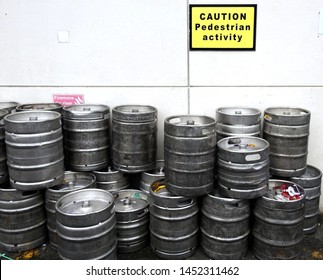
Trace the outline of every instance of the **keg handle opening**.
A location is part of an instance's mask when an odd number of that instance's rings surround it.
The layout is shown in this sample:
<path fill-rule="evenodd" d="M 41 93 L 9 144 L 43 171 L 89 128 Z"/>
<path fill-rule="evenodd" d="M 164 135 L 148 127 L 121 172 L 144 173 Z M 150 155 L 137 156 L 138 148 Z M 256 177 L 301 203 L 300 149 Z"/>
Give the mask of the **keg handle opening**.
<path fill-rule="evenodd" d="M 259 154 L 249 154 L 251 155 L 247 155 L 246 154 L 245 159 L 247 162 L 259 160 L 261 159 L 261 155 Z"/>
<path fill-rule="evenodd" d="M 147 214 L 148 210 L 148 208 L 145 208 L 142 212 L 138 213 L 137 214 L 138 219 L 139 218 Z"/>
<path fill-rule="evenodd" d="M 193 202 L 193 199 L 189 198 L 191 199 L 182 199 L 178 201 L 177 205 L 180 207 L 186 206 L 192 204 L 193 204 L 194 200 Z"/>

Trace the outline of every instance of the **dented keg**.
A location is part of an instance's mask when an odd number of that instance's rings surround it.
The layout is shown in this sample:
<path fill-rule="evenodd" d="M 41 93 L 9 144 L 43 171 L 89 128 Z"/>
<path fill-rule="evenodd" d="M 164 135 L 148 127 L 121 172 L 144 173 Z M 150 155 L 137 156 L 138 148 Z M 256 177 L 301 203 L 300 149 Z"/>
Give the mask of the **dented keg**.
<path fill-rule="evenodd" d="M 110 193 L 104 190 L 90 188 L 75 191 L 67 194 L 60 198 L 55 204 L 58 248 L 59 257 L 63 259 L 76 260 L 85 260 L 116 259 L 117 240 L 116 239 L 116 223 L 114 197 Z"/>
<path fill-rule="evenodd" d="M 220 192 L 225 195 L 233 198 L 250 199 L 262 196 L 268 191 L 269 169 L 269 144 L 266 140 L 256 137 L 238 136 L 236 137 L 228 137 L 221 140 L 217 143 L 218 155 L 218 159 L 217 163 L 218 167 L 218 181 Z"/>
<path fill-rule="evenodd" d="M 64 179 L 62 183 L 47 189 L 45 193 L 45 205 L 47 216 L 47 223 L 48 235 L 50 244 L 53 249 L 57 249 L 57 241 L 56 220 L 55 207 L 57 200 L 66 194 L 70 193 L 77 190 L 88 188 L 96 188 L 96 179 L 94 175 L 90 173 L 78 172 L 65 171 L 64 175 Z"/>
<path fill-rule="evenodd" d="M 7 183 L 9 179 L 8 175 L 7 160 L 6 154 L 5 135 L 4 123 L 3 118 L 10 113 L 6 110 L 0 110 L 0 186 Z"/>
<path fill-rule="evenodd" d="M 115 201 L 116 223 L 117 244 L 117 248 L 119 253 L 130 253 L 135 252 L 143 248 L 147 245 L 149 238 L 149 205 L 148 196 L 144 193 L 137 190 L 130 189 L 126 190 L 122 190 L 118 191 L 114 194 Z"/>
<path fill-rule="evenodd" d="M 64 143 L 66 162 L 67 168 L 74 171 L 92 171 L 107 167 L 109 163 L 110 118 L 109 114 L 110 110 L 108 106 L 104 105 L 74 105 L 63 108 L 63 121 Z"/>
<path fill-rule="evenodd" d="M 154 254 L 163 259 L 184 259 L 193 255 L 197 249 L 198 243 L 198 238 L 199 224 L 198 213 L 199 211 L 197 197 L 185 197 L 172 195 L 166 188 L 164 179 L 162 179 L 153 183 L 150 189 L 150 204 L 149 208 L 150 214 L 150 245 Z"/>
<path fill-rule="evenodd" d="M 296 259 L 301 253 L 304 234 L 303 233 L 304 210 L 305 194 L 303 188 L 293 182 L 281 180 L 269 180 L 269 191 L 263 196 L 257 199 L 253 211 L 253 219 L 252 234 L 253 238 L 252 245 L 253 252 L 259 259 Z"/>
<path fill-rule="evenodd" d="M 248 239 L 250 230 L 249 226 L 250 208 L 248 200 L 233 199 L 222 196 L 218 191 L 214 191 L 210 194 L 204 196 L 202 204 L 201 214 L 201 246 L 206 255 L 213 259 L 218 259 L 222 260 L 227 259 L 243 259 L 248 250 Z"/>
<path fill-rule="evenodd" d="M 140 189 L 148 195 L 149 195 L 149 191 L 151 184 L 159 179 L 161 179 L 165 178 L 164 164 L 164 160 L 157 160 L 156 162 L 156 166 L 154 169 L 144 172 L 141 174 L 140 185 Z"/>
<path fill-rule="evenodd" d="M 217 141 L 218 141 L 226 137 L 237 136 L 249 136 L 260 137 L 261 133 L 261 114 L 260 110 L 255 108 L 241 107 L 223 107 L 216 110 L 216 129 Z"/>
<path fill-rule="evenodd" d="M 305 173 L 307 163 L 308 143 L 310 124 L 310 111 L 299 108 L 267 108 L 264 113 L 263 137 L 270 143 L 270 172 L 272 175 L 286 177 L 300 176 Z"/>
<path fill-rule="evenodd" d="M 321 191 L 322 172 L 314 166 L 307 165 L 306 169 L 305 174 L 299 177 L 293 177 L 289 178 L 289 180 L 301 186 L 304 190 L 306 198 L 305 201 L 305 214 L 304 225 L 303 230 L 304 228 L 304 234 L 311 234 L 315 232 L 318 226 L 319 213 L 320 213 L 319 207 Z"/>
<path fill-rule="evenodd" d="M 141 172 L 153 169 L 155 167 L 157 147 L 157 109 L 151 106 L 139 105 L 123 105 L 114 107 L 112 111 L 113 162 L 113 166 L 118 170 L 125 172 L 132 173 Z"/>
<path fill-rule="evenodd" d="M 23 192 L 13 188 L 0 187 L 0 248 L 5 251 L 12 252 L 20 252 L 30 250 L 40 246 L 47 241 L 46 218 L 46 214 L 44 204 L 44 198 L 41 192 L 37 191 L 25 191 Z"/>
<path fill-rule="evenodd" d="M 164 124 L 165 135 L 164 142 L 165 170 L 165 178 L 167 189 L 173 194 L 183 196 L 199 196 L 209 193 L 213 189 L 215 173 L 215 150 L 216 146 L 215 125 L 215 119 L 205 116 L 183 115 L 185 116 L 174 116 L 166 118 Z"/>
<path fill-rule="evenodd" d="M 7 102 L 0 102 L 0 110 L 6 110 L 10 112 L 8 113 L 12 113 L 16 111 L 16 107 L 20 104 L 14 101 L 9 101 Z"/>
<path fill-rule="evenodd" d="M 19 112 L 10 114 L 4 117 L 5 131 L 5 139 L 7 154 L 7 162 L 10 180 L 10 184 L 15 188 L 21 190 L 31 190 L 44 189 L 58 184 L 63 180 L 64 172 L 63 136 L 61 126 L 61 118 L 59 113 L 46 111 L 33 111 L 29 112 Z"/>
<path fill-rule="evenodd" d="M 95 176 L 97 180 L 97 188 L 109 191 L 109 192 L 113 193 L 120 190 L 128 188 L 130 186 L 130 182 L 128 174 L 115 170 L 111 167 L 98 171 L 94 171 L 92 172 Z"/>
<path fill-rule="evenodd" d="M 36 110 L 47 111 L 55 111 L 61 113 L 63 107 L 61 104 L 57 103 L 33 103 L 29 104 L 22 104 L 17 106 L 16 109 L 17 112 L 26 111 L 32 111 Z"/>

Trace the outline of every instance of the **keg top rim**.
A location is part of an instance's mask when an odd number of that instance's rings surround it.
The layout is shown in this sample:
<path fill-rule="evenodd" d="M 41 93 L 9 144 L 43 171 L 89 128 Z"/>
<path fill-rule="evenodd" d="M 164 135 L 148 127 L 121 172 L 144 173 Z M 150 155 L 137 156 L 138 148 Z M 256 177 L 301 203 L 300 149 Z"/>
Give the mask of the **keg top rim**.
<path fill-rule="evenodd" d="M 52 109 L 59 109 L 63 107 L 60 103 L 27 103 L 25 104 L 21 104 L 16 107 L 16 109 L 23 110 L 42 110 L 44 111 Z M 42 106 L 44 107 L 41 107 Z"/>
<path fill-rule="evenodd" d="M 109 166 L 105 168 L 100 170 L 95 170 L 91 172 L 94 174 L 102 175 L 107 174 L 115 174 L 119 173 L 122 174 L 124 173 L 120 171 L 113 168 L 114 167 Z"/>
<path fill-rule="evenodd" d="M 279 107 L 269 107 L 264 110 L 265 114 L 268 113 L 272 115 L 274 115 L 282 117 L 290 117 L 294 118 L 302 116 L 307 116 L 311 114 L 312 113 L 308 110 L 303 108 L 293 107 L 281 107 L 277 106 Z M 290 113 L 296 113 L 294 114 L 285 114 L 286 112 L 284 111 L 288 111 Z"/>
<path fill-rule="evenodd" d="M 304 200 L 305 200 L 305 192 L 303 188 L 299 185 L 291 181 L 285 180 L 273 179 L 269 179 L 268 183 L 268 187 L 269 187 L 267 192 L 264 196 L 260 197 L 260 199 L 264 199 L 270 201 L 274 201 L 277 203 L 289 203 L 287 204 L 294 203 L 298 203 Z M 285 184 L 291 186 L 295 186 L 298 190 L 300 193 L 301 198 L 296 200 L 287 200 L 285 201 L 279 200 L 273 196 L 273 188 L 275 187 L 279 187 L 278 183 L 279 184 Z"/>
<path fill-rule="evenodd" d="M 0 120 L 10 113 L 9 111 L 4 109 L 0 109 Z"/>
<path fill-rule="evenodd" d="M 233 136 L 224 138 L 218 141 L 217 146 L 222 149 L 228 151 L 230 151 L 238 153 L 248 153 L 248 152 L 252 153 L 260 151 L 262 151 L 269 148 L 269 142 L 262 138 L 258 137 L 250 136 L 245 136 L 242 135 L 238 136 Z M 231 149 L 237 146 L 235 145 L 247 145 L 245 148 L 241 149 Z M 260 144 L 261 146 L 259 147 L 256 145 Z M 232 143 L 229 142 L 231 141 Z"/>
<path fill-rule="evenodd" d="M 307 165 L 306 168 L 306 170 L 304 174 L 300 176 L 295 176 L 291 177 L 291 181 L 293 179 L 301 180 L 312 179 L 318 179 L 322 177 L 322 171 L 319 169 L 311 165 Z"/>
<path fill-rule="evenodd" d="M 121 105 L 115 106 L 112 110 L 116 112 L 125 113 L 129 114 L 136 115 L 144 113 L 155 113 L 157 110 L 157 108 L 153 106 L 149 105 L 137 104 L 139 105 L 132 104 L 128 104 L 130 105 Z"/>
<path fill-rule="evenodd" d="M 5 121 L 12 123 L 39 123 L 46 122 L 54 120 L 60 120 L 61 118 L 61 114 L 57 112 L 54 111 L 38 110 L 31 111 L 27 111 L 17 112 L 9 114 L 4 117 Z"/>
<path fill-rule="evenodd" d="M 115 204 L 116 212 L 132 212 L 137 211 L 141 209 L 146 208 L 149 206 L 149 196 L 145 193 L 142 191 L 134 189 L 125 189 L 121 190 L 115 191 L 113 195 L 115 200 Z"/>
<path fill-rule="evenodd" d="M 103 118 L 105 114 L 109 114 L 110 110 L 110 107 L 106 105 L 100 104 L 76 104 L 78 105 L 74 105 L 63 107 L 63 111 L 62 113 L 64 118 L 69 119 L 87 118 L 88 119 L 92 118 L 92 117 L 96 119 L 99 118 Z"/>
<path fill-rule="evenodd" d="M 230 106 L 226 107 L 220 107 L 216 109 L 216 113 L 224 115 L 233 116 L 231 115 L 238 116 L 254 116 L 261 115 L 261 111 L 258 109 L 253 107 L 241 106 L 242 107 L 238 106 L 236 107 L 234 106 Z M 238 111 L 238 110 L 242 111 L 241 114 L 232 114 L 233 111 Z M 246 112 L 243 112 L 244 111 Z"/>
<path fill-rule="evenodd" d="M 87 188 L 74 191 L 64 195 L 56 202 L 55 208 L 57 212 L 66 216 L 75 216 L 79 217 L 86 216 L 89 214 L 99 213 L 113 207 L 111 211 L 114 212 L 114 199 L 113 195 L 109 192 L 105 190 L 94 188 Z M 97 203 L 100 201 L 102 203 Z"/>
<path fill-rule="evenodd" d="M 193 127 L 202 127 L 206 125 L 215 125 L 215 119 L 211 117 L 204 115 L 192 115 L 188 114 L 186 115 L 178 115 L 170 116 L 165 119 L 165 123 L 166 123 L 173 126 L 181 127 L 183 126 L 188 127 L 192 126 Z M 200 121 L 198 122 L 195 121 Z"/>
<path fill-rule="evenodd" d="M 16 108 L 19 104 L 18 102 L 12 101 L 2 101 L 4 102 L 0 102 L 0 109 L 5 109 Z"/>

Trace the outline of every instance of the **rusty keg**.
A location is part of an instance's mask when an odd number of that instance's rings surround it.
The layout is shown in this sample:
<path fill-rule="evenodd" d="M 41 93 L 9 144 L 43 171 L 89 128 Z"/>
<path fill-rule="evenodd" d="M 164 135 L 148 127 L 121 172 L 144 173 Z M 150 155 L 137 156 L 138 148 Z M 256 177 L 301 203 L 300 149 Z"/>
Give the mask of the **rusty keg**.
<path fill-rule="evenodd" d="M 66 194 L 70 193 L 77 190 L 88 188 L 96 188 L 96 179 L 94 175 L 90 173 L 80 172 L 65 171 L 64 175 L 64 179 L 62 183 L 47 189 L 45 193 L 45 205 L 47 217 L 47 223 L 48 235 L 50 244 L 53 249 L 57 249 L 57 241 L 56 220 L 55 207 L 57 200 Z"/>
<path fill-rule="evenodd" d="M 261 137 L 261 112 L 259 109 L 246 107 L 221 107 L 216 110 L 216 129 L 217 141 L 218 141 L 226 137 L 237 136 L 248 136 Z"/>
<path fill-rule="evenodd" d="M 89 105 L 75 105 L 64 107 L 62 113 L 63 121 L 64 143 L 66 161 L 66 165 L 69 170 L 78 171 L 89 171 L 98 170 L 107 167 L 109 163 L 110 116 L 110 107 L 103 105 L 87 104 Z"/>
<path fill-rule="evenodd" d="M 46 217 L 46 213 L 44 205 L 44 199 L 43 194 L 39 191 L 20 191 L 13 188 L 2 186 L 0 189 L 0 248 L 5 251 L 12 252 L 20 252 L 30 250 L 38 247 L 47 242 Z"/>
<path fill-rule="evenodd" d="M 218 259 L 222 260 L 229 259 L 243 259 L 248 250 L 248 241 L 250 229 L 249 225 L 250 209 L 249 201 L 245 200 L 229 198 L 225 197 L 216 190 L 211 193 L 203 197 L 201 212 L 201 222 L 200 226 L 201 232 L 201 245 L 203 250 L 206 255 L 213 259 Z"/>
<path fill-rule="evenodd" d="M 64 179 L 64 165 L 63 138 L 61 126 L 61 117 L 59 113 L 47 111 L 32 111 L 28 112 L 18 112 L 7 115 L 4 119 L 5 131 L 5 139 L 7 155 L 7 162 L 10 180 L 10 184 L 15 188 L 21 190 L 31 190 L 44 189 L 59 184 Z"/>
<path fill-rule="evenodd" d="M 186 115 L 180 116 L 172 116 L 165 119 L 164 126 L 164 136 L 165 180 L 168 191 L 175 195 L 184 196 L 200 196 L 208 193 L 212 191 L 214 185 L 215 169 L 215 150 L 216 146 L 215 125 L 215 119 L 206 116 Z"/>
<path fill-rule="evenodd" d="M 185 197 L 172 195 L 166 188 L 164 179 L 160 179 L 152 184 L 150 190 L 150 204 L 149 208 L 150 214 L 150 246 L 154 254 L 163 259 L 184 259 L 193 255 L 198 247 L 199 219 L 198 215 L 199 213 L 198 202 L 197 197 Z"/>
<path fill-rule="evenodd" d="M 75 191 L 67 194 L 60 198 L 55 204 L 58 248 L 58 253 L 61 259 L 78 260 L 83 260 L 116 259 L 117 240 L 116 239 L 116 223 L 114 197 L 110 193 L 104 190 L 90 188 Z"/>
<path fill-rule="evenodd" d="M 108 168 L 103 169 L 99 171 L 92 171 L 92 172 L 95 176 L 97 180 L 97 188 L 101 189 L 106 190 L 112 193 L 112 194 L 120 190 L 124 189 L 129 188 L 130 184 L 130 182 L 128 174 L 124 173 L 113 168 L 109 166 Z"/>
<path fill-rule="evenodd" d="M 121 105 L 113 108 L 112 113 L 113 163 L 114 168 L 123 172 L 132 173 L 137 173 L 153 169 L 155 167 L 157 147 L 157 116 L 158 112 L 155 107 L 143 105 Z"/>
<path fill-rule="evenodd" d="M 264 113 L 263 136 L 270 144 L 269 150 L 270 154 L 270 173 L 275 176 L 288 177 L 300 176 L 305 173 L 307 162 L 308 146 L 308 142 L 310 126 L 310 111 L 300 108 L 287 108 L 273 107 L 271 108 L 267 108 Z"/>
<path fill-rule="evenodd" d="M 147 245 L 149 238 L 149 205 L 148 196 L 144 192 L 132 189 L 125 190 L 120 190 L 114 193 L 115 202 L 116 222 L 117 246 L 118 253 L 130 253 L 135 252 L 143 248 Z"/>
<path fill-rule="evenodd" d="M 296 259 L 301 253 L 304 235 L 303 232 L 305 193 L 303 188 L 293 182 L 282 180 L 275 180 L 273 179 L 269 181 L 269 190 L 264 196 L 257 198 L 253 209 L 252 244 L 253 253 L 260 259 Z"/>
<path fill-rule="evenodd" d="M 320 211 L 319 207 L 321 192 L 322 172 L 317 168 L 308 164 L 305 172 L 302 176 L 289 178 L 289 180 L 301 186 L 304 190 L 306 198 L 305 201 L 305 209 L 304 230 L 304 234 L 311 234 L 315 232 L 318 226 L 318 220 Z"/>
<path fill-rule="evenodd" d="M 232 198 L 249 199 L 255 198 L 263 195 L 268 191 L 269 169 L 269 143 L 265 140 L 257 137 L 239 136 L 234 137 L 228 137 L 221 140 L 217 143 L 218 157 L 217 165 L 218 167 L 218 185 L 221 193 Z"/>

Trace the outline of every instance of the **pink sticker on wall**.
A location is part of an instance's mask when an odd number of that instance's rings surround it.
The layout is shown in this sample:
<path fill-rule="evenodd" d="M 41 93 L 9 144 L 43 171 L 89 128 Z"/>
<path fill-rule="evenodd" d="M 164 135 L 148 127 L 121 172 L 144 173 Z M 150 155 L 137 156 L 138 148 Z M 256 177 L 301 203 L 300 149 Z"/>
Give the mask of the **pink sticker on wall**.
<path fill-rule="evenodd" d="M 53 94 L 53 99 L 54 103 L 58 103 L 62 105 L 64 107 L 74 105 L 83 104 L 84 102 L 84 95 L 82 94 Z"/>

